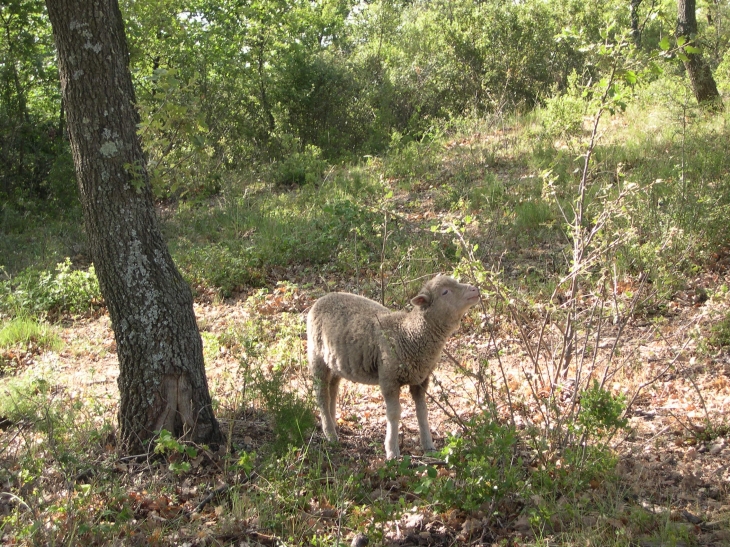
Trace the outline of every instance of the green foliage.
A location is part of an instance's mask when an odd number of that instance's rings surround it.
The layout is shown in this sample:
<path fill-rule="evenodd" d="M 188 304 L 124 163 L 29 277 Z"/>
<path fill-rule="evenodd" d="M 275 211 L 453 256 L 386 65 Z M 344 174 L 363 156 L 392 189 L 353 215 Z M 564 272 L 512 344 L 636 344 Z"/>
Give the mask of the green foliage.
<path fill-rule="evenodd" d="M 370 206 L 379 189 L 371 178 L 354 169 L 352 173 L 333 174 L 322 185 L 307 185 L 296 190 L 280 191 L 264 190 L 253 192 L 241 191 L 232 184 L 214 209 L 186 204 L 182 205 L 166 227 L 173 256 L 186 277 L 194 286 L 216 287 L 226 297 L 246 287 L 259 287 L 263 285 L 266 272 L 277 266 L 284 266 L 299 262 L 313 265 L 325 263 L 337 257 L 337 263 L 348 269 L 355 267 L 354 254 L 363 263 L 371 259 L 376 251 L 373 241 L 383 214 Z"/>
<path fill-rule="evenodd" d="M 306 444 L 316 423 L 311 403 L 304 400 L 296 393 L 285 388 L 290 371 L 284 368 L 272 369 L 270 376 L 266 376 L 260 372 L 254 375 L 254 387 L 262 401 L 265 409 L 273 416 L 274 430 L 277 436 L 276 449 L 280 451 L 291 446 L 302 446 Z"/>
<path fill-rule="evenodd" d="M 192 247 L 188 245 L 180 246 L 174 245 L 170 246 L 175 259 L 186 278 L 195 287 L 214 287 L 220 290 L 222 295 L 229 296 L 235 291 L 246 286 L 260 286 L 264 281 L 255 259 L 247 249 L 231 248 L 222 244 L 216 245 L 212 244 Z"/>
<path fill-rule="evenodd" d="M 515 206 L 515 220 L 514 224 L 516 233 L 534 240 L 539 238 L 556 220 L 555 216 L 549 204 L 539 199 L 523 201 Z"/>
<path fill-rule="evenodd" d="M 568 79 L 568 89 L 563 92 L 557 92 L 546 100 L 543 108 L 539 110 L 542 126 L 541 137 L 549 141 L 549 145 L 567 145 L 574 149 L 575 145 L 574 139 L 581 136 L 583 128 L 583 118 L 586 113 L 587 105 L 580 88 L 577 73 L 573 70 Z"/>
<path fill-rule="evenodd" d="M 710 332 L 707 338 L 707 342 L 711 345 L 718 348 L 724 348 L 730 346 L 730 312 L 721 319 L 713 324 L 710 328 Z"/>
<path fill-rule="evenodd" d="M 192 446 L 182 443 L 175 439 L 169 431 L 162 429 L 159 434 L 154 450 L 155 454 L 160 454 L 166 456 L 170 462 L 169 467 L 170 471 L 176 474 L 182 474 L 190 471 L 192 465 L 187 461 L 179 461 L 179 457 L 186 457 L 192 459 L 197 457 L 197 450 Z"/>
<path fill-rule="evenodd" d="M 43 350 L 49 350 L 54 351 L 59 349 L 61 345 L 61 340 L 54 328 L 49 325 L 30 318 L 19 316 L 5 323 L 2 323 L 0 327 L 0 348 L 5 349 L 15 347 L 19 347 L 26 348 L 31 346 Z"/>
<path fill-rule="evenodd" d="M 474 417 L 466 424 L 461 436 L 449 438 L 442 452 L 444 458 L 451 473 L 447 478 L 437 479 L 433 472 L 427 473 L 421 481 L 419 488 L 432 495 L 434 502 L 468 511 L 493 507 L 505 496 L 512 495 L 520 489 L 524 480 L 522 462 L 516 455 L 517 432 L 511 427 L 499 424 L 493 420 L 493 415 L 489 412 L 484 412 Z"/>
<path fill-rule="evenodd" d="M 622 395 L 614 395 L 608 390 L 600 386 L 596 379 L 593 383 L 589 388 L 582 391 L 580 395 L 580 410 L 577 417 L 577 422 L 584 428 L 584 432 L 588 437 L 599 438 L 605 434 L 615 432 L 616 429 L 625 428 L 629 421 L 622 416 L 626 407 L 626 397 Z"/>
<path fill-rule="evenodd" d="M 303 152 L 293 151 L 287 154 L 285 158 L 277 163 L 274 168 L 273 178 L 275 183 L 284 186 L 300 186 L 306 184 L 316 184 L 322 181 L 327 164 L 321 157 L 322 153 L 320 149 L 314 145 L 307 145 Z"/>
<path fill-rule="evenodd" d="M 392 134 L 390 150 L 384 161 L 384 168 L 386 176 L 402 179 L 406 182 L 425 183 L 433 180 L 438 174 L 440 160 L 438 152 L 437 143 L 429 139 L 420 142 L 405 137 L 397 131 Z"/>
<path fill-rule="evenodd" d="M 41 271 L 29 268 L 7 281 L 0 282 L 0 311 L 13 317 L 25 315 L 36 316 L 57 315 L 68 313 L 75 315 L 87 313 L 100 305 L 102 299 L 100 290 L 93 266 L 88 271 L 80 270 L 73 270 L 70 259 L 66 258 L 64 262 L 57 264 L 55 272 Z"/>
<path fill-rule="evenodd" d="M 61 115 L 59 87 L 50 26 L 45 14 L 43 2 L 36 0 L 13 0 L 0 4 L 0 19 L 3 23 L 3 30 L 0 36 L 0 136 L 0 197 L 17 205 L 29 200 L 50 200 L 51 204 L 60 196 L 54 195 L 55 185 L 49 183 L 48 177 L 57 157 L 67 153 L 67 146 L 63 141 L 63 123 Z"/>

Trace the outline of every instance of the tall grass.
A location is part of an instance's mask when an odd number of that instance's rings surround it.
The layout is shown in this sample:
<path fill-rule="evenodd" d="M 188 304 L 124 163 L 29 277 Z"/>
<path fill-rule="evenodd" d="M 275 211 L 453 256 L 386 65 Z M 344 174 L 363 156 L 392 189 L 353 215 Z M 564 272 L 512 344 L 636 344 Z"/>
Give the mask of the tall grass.
<path fill-rule="evenodd" d="M 7 322 L 0 325 L 0 348 L 4 349 L 16 347 L 24 347 L 33 346 L 41 349 L 54 351 L 59 349 L 61 345 L 61 340 L 56 331 L 52 326 L 27 317 L 17 317 Z"/>

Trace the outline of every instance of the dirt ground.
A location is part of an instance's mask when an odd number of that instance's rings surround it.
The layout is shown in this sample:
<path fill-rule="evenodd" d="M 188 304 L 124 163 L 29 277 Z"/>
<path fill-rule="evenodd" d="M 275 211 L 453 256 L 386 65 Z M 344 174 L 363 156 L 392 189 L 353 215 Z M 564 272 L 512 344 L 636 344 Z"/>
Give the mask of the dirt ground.
<path fill-rule="evenodd" d="M 727 312 L 728 297 L 697 298 L 697 294 L 725 294 L 717 289 L 728 280 L 720 274 L 707 274 L 685 290 L 676 294 L 660 318 L 633 319 L 621 335 L 621 354 L 636 365 L 616 376 L 613 389 L 634 400 L 629 412 L 630 434 L 614 441 L 620 458 L 618 471 L 624 480 L 626 503 L 640 504 L 648 512 L 657 513 L 691 528 L 700 545 L 730 545 L 730 450 L 726 415 L 730 409 L 730 353 L 702 346 L 703 335 L 712 323 Z M 112 412 L 116 409 L 118 365 L 115 343 L 107 314 L 72 322 L 60 330 L 65 346 L 60 352 L 26 357 L 24 366 L 47 373 L 71 397 L 92 396 Z M 343 450 L 374 459 L 385 432 L 384 404 L 376 387 L 344 383 L 341 393 L 339 420 Z M 301 322 L 313 297 L 297 293 L 271 294 L 252 307 L 244 295 L 226 302 L 198 301 L 194 309 L 203 332 L 219 333 L 241 325 L 251 314 L 262 312 L 275 319 L 282 310 L 300 312 Z M 451 413 L 466 417 L 474 412 L 478 389 L 450 360 L 444 357 L 436 375 L 440 383 L 431 390 L 446 391 L 451 408 L 447 414 L 433 399 L 430 403 L 431 424 L 437 447 L 443 445 L 445 435 L 459 427 Z M 508 384 L 519 393 L 525 356 L 521 341 L 513 335 L 504 334 L 491 341 L 480 335 L 476 326 L 467 324 L 449 342 L 447 350 L 468 364 L 470 355 L 494 355 L 495 344 L 500 350 Z M 233 400 L 241 388 L 239 356 L 235 350 L 221 345 L 216 356 L 208 357 L 207 370 L 211 392 L 220 400 Z M 265 420 L 253 412 L 242 412 L 234 423 L 223 420 L 223 428 L 232 430 L 238 445 L 253 449 L 272 438 Z M 401 451 L 407 454 L 420 455 L 415 411 L 406 389 L 402 391 Z M 292 372 L 291 381 L 300 390 L 310 389 L 305 367 Z M 720 433 L 703 442 L 707 416 Z M 402 536 L 399 543 L 407 545 L 407 536 Z M 304 360 L 304 339 L 299 354 Z"/>

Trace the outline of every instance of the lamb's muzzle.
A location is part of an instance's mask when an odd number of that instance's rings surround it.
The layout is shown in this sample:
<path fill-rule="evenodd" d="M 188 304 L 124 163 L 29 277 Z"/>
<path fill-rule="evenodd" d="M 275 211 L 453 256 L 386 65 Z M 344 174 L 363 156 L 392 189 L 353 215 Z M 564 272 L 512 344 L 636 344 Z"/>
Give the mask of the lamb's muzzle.
<path fill-rule="evenodd" d="M 479 293 L 477 287 L 459 283 L 450 277 L 439 275 L 427 282 L 416 297 L 411 300 L 413 311 L 392 312 L 380 304 L 361 296 L 345 293 L 331 293 L 317 300 L 308 314 L 307 323 L 309 365 L 314 378 L 323 431 L 329 440 L 336 441 L 336 403 L 338 386 L 342 378 L 355 382 L 380 386 L 386 405 L 387 428 L 385 441 L 386 457 L 391 458 L 399 456 L 398 439 L 398 426 L 401 412 L 399 394 L 401 386 L 408 385 L 415 404 L 421 442 L 424 451 L 433 451 L 434 447 L 429 427 L 426 394 L 430 375 L 436 366 L 447 339 L 458 327 L 461 319 L 468 309 L 479 301 Z"/>

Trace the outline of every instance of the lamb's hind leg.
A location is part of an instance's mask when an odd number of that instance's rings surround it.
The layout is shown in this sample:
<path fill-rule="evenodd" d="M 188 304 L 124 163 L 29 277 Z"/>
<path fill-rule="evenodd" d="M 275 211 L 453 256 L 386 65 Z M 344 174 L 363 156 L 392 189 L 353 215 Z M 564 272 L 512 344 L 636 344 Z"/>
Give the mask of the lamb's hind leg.
<path fill-rule="evenodd" d="M 332 372 L 332 376 L 329 382 L 329 414 L 336 425 L 337 416 L 336 415 L 337 405 L 338 389 L 342 378 L 333 373 Z"/>
<path fill-rule="evenodd" d="M 333 442 L 338 440 L 334 415 L 335 405 L 333 402 L 337 394 L 337 382 L 334 383 L 334 391 L 332 387 L 334 374 L 329 367 L 325 364 L 323 360 L 319 359 L 313 363 L 311 367 L 314 378 L 316 397 L 321 417 L 323 431 L 327 439 Z"/>
<path fill-rule="evenodd" d="M 435 447 L 433 443 L 428 420 L 428 409 L 426 403 L 426 395 L 429 381 L 427 378 L 421 385 L 409 385 L 410 391 L 414 401 L 419 430 L 419 435 L 424 452 L 434 451 Z"/>

